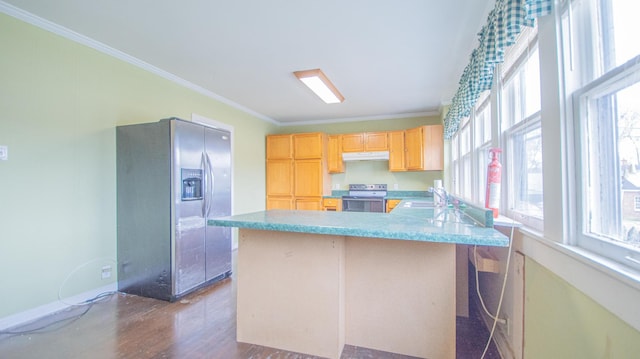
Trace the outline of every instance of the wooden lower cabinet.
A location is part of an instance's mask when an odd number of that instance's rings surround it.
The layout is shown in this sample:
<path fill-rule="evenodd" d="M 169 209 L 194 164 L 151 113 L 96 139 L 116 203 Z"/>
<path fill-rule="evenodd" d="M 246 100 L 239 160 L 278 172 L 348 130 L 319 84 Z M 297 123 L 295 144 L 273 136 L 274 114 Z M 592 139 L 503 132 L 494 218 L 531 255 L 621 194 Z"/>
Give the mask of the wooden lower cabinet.
<path fill-rule="evenodd" d="M 326 211 L 341 211 L 342 209 L 342 200 L 339 198 L 324 198 L 323 201 L 323 210 Z"/>
<path fill-rule="evenodd" d="M 322 160 L 296 160 L 294 163 L 294 195 L 296 198 L 301 197 L 315 197 L 320 196 L 324 193 L 325 177 L 324 172 L 325 172 Z"/>
<path fill-rule="evenodd" d="M 386 202 L 386 211 L 387 213 L 394 209 L 401 201 L 400 199 L 388 199 Z"/>
<path fill-rule="evenodd" d="M 294 209 L 294 197 L 286 197 L 268 196 L 266 206 L 267 209 L 281 209 L 290 210 Z"/>
<path fill-rule="evenodd" d="M 322 197 L 312 197 L 308 198 L 296 198 L 295 201 L 295 209 L 298 210 L 318 210 L 318 211 L 323 209 L 322 204 Z"/>
<path fill-rule="evenodd" d="M 282 160 L 268 160 L 266 164 L 266 189 L 268 197 L 275 196 L 281 197 L 284 196 L 293 196 L 292 186 L 293 188 L 294 171 L 293 160 L 289 159 Z"/>

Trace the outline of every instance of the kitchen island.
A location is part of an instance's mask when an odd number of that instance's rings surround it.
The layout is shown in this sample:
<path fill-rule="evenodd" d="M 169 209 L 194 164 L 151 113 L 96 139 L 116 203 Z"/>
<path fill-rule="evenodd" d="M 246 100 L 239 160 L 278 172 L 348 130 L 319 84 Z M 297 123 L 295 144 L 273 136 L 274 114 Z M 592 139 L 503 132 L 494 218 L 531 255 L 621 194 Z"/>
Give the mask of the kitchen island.
<path fill-rule="evenodd" d="M 402 204 L 390 214 L 375 213 L 271 210 L 210 220 L 209 225 L 239 227 L 239 245 L 237 259 L 237 341 L 250 343 L 330 358 L 339 358 L 345 344 L 425 358 L 455 358 L 455 243 L 497 246 L 508 246 L 508 238 L 491 228 L 486 228 L 474 221 L 452 215 L 452 209 L 408 208 Z"/>

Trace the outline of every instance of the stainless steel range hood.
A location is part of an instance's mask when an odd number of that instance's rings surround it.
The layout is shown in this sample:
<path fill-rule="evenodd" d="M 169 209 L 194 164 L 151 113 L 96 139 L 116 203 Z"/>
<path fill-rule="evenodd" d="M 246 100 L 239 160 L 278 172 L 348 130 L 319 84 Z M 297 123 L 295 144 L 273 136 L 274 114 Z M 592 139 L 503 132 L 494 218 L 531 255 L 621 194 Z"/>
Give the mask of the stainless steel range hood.
<path fill-rule="evenodd" d="M 373 152 L 348 152 L 342 154 L 343 161 L 368 161 L 377 160 L 382 161 L 389 160 L 389 151 L 375 151 Z"/>

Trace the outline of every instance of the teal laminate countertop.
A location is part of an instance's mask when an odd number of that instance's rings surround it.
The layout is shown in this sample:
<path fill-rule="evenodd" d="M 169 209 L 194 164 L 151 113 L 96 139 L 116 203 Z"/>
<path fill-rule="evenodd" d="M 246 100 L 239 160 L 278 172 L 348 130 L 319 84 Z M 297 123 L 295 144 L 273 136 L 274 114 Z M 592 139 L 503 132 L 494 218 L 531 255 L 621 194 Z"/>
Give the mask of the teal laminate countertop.
<path fill-rule="evenodd" d="M 362 237 L 384 238 L 388 239 L 490 246 L 508 246 L 510 239 L 491 227 L 487 228 L 480 225 L 462 215 L 456 210 L 444 208 L 409 208 L 402 206 L 403 202 L 390 213 L 311 211 L 283 210 L 270 210 L 211 219 L 207 221 L 209 225 L 263 230 L 320 234 Z"/>

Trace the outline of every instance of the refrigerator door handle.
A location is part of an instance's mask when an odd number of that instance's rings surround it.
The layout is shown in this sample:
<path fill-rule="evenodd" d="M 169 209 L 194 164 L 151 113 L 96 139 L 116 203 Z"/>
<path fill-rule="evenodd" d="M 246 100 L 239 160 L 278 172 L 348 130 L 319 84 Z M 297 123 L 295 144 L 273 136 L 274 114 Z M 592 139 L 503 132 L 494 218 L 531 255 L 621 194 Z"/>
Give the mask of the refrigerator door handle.
<path fill-rule="evenodd" d="M 208 219 L 213 200 L 213 196 L 214 184 L 215 178 L 213 172 L 213 167 L 208 153 L 205 153 L 206 164 L 205 168 L 208 176 L 207 187 L 208 193 L 205 193 L 205 200 L 206 206 L 205 219 Z"/>
<path fill-rule="evenodd" d="M 208 170 L 207 166 L 207 162 L 204 151 L 202 154 L 201 161 L 201 167 L 203 168 L 204 172 L 203 181 L 204 179 L 204 186 L 203 190 L 204 192 L 201 209 L 202 216 L 205 220 L 206 222 L 206 208 L 208 196 L 207 198 L 207 192 L 206 192 L 209 180 L 207 176 Z"/>

